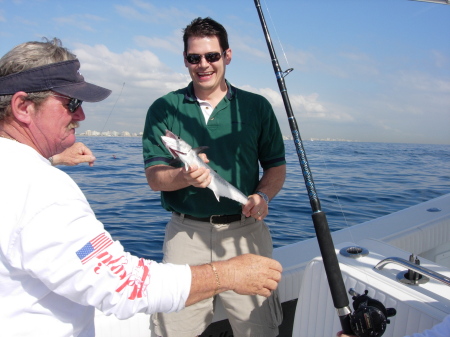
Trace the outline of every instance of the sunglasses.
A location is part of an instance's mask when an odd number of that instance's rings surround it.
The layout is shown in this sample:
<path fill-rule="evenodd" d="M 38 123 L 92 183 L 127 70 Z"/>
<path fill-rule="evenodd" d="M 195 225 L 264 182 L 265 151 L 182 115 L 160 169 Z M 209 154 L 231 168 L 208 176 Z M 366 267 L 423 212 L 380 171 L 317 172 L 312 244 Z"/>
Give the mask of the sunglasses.
<path fill-rule="evenodd" d="M 222 58 L 221 57 L 227 52 L 225 51 L 221 53 L 217 52 L 213 52 L 207 53 L 203 55 L 199 54 L 187 54 L 185 57 L 187 61 L 191 64 L 199 64 L 203 56 L 208 63 L 213 63 L 218 61 Z"/>
<path fill-rule="evenodd" d="M 75 98 L 71 98 L 66 96 L 55 95 L 53 93 L 52 96 L 57 97 L 68 99 L 69 99 L 69 103 L 65 105 L 70 112 L 73 113 L 81 106 L 83 101 Z"/>

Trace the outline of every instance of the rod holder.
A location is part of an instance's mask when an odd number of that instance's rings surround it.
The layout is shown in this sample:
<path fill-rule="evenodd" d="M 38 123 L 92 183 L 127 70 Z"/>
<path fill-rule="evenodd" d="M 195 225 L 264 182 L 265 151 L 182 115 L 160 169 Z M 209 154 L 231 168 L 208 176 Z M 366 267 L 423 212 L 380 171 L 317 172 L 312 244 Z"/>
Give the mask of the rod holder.
<path fill-rule="evenodd" d="M 350 247 L 345 247 L 340 250 L 340 254 L 343 256 L 350 258 L 354 258 L 355 259 L 366 256 L 370 253 L 369 252 L 366 248 L 358 246 L 348 246 Z"/>

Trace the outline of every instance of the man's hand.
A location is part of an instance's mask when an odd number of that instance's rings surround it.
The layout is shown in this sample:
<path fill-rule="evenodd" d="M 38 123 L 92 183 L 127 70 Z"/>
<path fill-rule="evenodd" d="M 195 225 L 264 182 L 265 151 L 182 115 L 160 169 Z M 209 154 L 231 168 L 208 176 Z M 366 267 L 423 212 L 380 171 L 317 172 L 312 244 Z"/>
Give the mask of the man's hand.
<path fill-rule="evenodd" d="M 183 177 L 188 185 L 191 185 L 195 187 L 202 188 L 206 188 L 211 182 L 212 178 L 210 174 L 210 170 L 203 167 L 192 166 L 187 170 L 183 169 Z M 198 156 L 206 163 L 210 162 L 205 154 L 202 153 Z"/>
<path fill-rule="evenodd" d="M 258 194 L 254 194 L 249 196 L 248 201 L 243 207 L 242 209 L 242 213 L 247 217 L 253 217 L 258 220 L 263 220 L 269 213 L 269 209 L 268 205 L 264 199 L 259 195 Z"/>
<path fill-rule="evenodd" d="M 230 281 L 233 283 L 229 287 L 237 293 L 243 295 L 261 295 L 266 297 L 270 296 L 271 292 L 277 288 L 278 283 L 281 279 L 282 267 L 278 261 L 257 255 L 249 254 L 245 254 L 230 259 L 224 263 L 228 264 L 231 269 Z M 218 266 L 220 269 L 221 265 Z"/>
<path fill-rule="evenodd" d="M 260 191 L 266 194 L 270 200 L 274 198 L 281 189 L 283 185 L 285 179 L 286 173 L 286 165 L 279 166 L 273 167 L 264 170 L 263 175 L 260 180 L 256 189 L 256 191 Z M 263 220 L 267 216 L 269 212 L 269 208 L 268 204 L 260 195 L 255 193 L 249 196 L 246 204 L 242 208 L 242 213 L 247 217 L 253 217 L 258 220 Z"/>
<path fill-rule="evenodd" d="M 251 254 L 245 254 L 223 261 L 216 261 L 209 265 L 191 266 L 192 276 L 192 280 L 190 293 L 185 305 L 188 306 L 210 297 L 221 292 L 231 290 L 242 295 L 259 295 L 267 297 L 270 296 L 272 291 L 276 289 L 281 278 L 282 267 L 280 263 L 275 260 L 257 255 Z"/>
<path fill-rule="evenodd" d="M 59 154 L 53 156 L 52 165 L 60 165 L 73 166 L 77 165 L 81 163 L 88 162 L 91 167 L 93 166 L 96 159 L 91 150 L 81 142 L 77 142 Z"/>

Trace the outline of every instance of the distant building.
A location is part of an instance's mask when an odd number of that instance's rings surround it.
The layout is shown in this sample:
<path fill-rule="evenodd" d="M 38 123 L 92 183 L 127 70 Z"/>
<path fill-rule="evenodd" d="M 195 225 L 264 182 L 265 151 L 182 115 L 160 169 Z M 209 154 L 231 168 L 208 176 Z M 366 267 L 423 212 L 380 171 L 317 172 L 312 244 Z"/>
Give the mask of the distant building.
<path fill-rule="evenodd" d="M 100 132 L 93 130 L 87 130 L 84 132 L 77 135 L 82 136 L 93 136 L 114 137 L 142 137 L 143 133 L 144 132 L 135 133 L 131 133 L 127 131 L 120 131 L 122 132 L 114 131 L 105 131 L 100 133 Z"/>

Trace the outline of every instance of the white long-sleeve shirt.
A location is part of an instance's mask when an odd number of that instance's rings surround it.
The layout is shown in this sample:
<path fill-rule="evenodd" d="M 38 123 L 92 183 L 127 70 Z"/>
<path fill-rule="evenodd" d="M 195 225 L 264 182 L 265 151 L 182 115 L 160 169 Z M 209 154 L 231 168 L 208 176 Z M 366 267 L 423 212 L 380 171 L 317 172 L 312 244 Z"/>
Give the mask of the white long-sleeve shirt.
<path fill-rule="evenodd" d="M 50 165 L 51 164 L 31 147 L 0 137 L 0 336 L 94 336 L 94 306 L 107 314 L 113 314 L 122 319 L 127 318 L 138 312 L 152 313 L 177 311 L 182 309 L 189 294 L 191 282 L 191 272 L 189 266 L 175 266 L 138 258 L 126 252 L 118 241 L 113 241 L 110 235 L 96 218 L 84 195 L 75 182 L 64 172 Z"/>

